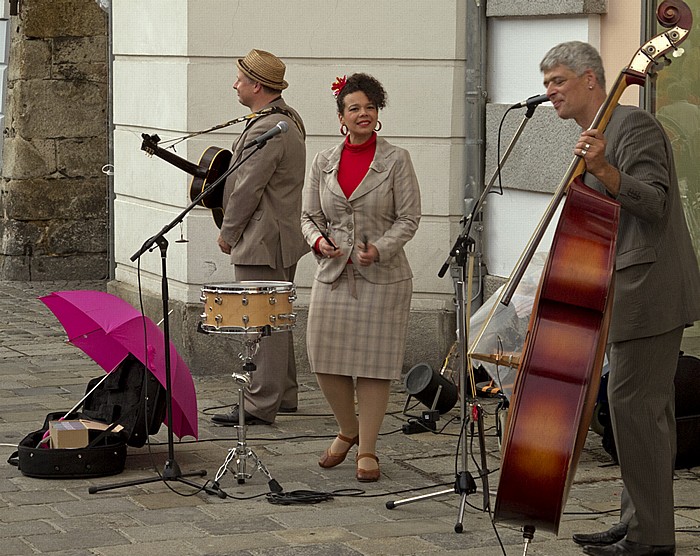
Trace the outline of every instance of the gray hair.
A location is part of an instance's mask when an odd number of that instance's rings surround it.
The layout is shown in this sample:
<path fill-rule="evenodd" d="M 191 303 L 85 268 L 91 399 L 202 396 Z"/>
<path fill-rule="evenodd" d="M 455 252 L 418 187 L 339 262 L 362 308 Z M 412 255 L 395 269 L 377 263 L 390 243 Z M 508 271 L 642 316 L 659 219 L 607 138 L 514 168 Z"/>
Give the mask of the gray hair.
<path fill-rule="evenodd" d="M 546 72 L 560 65 L 566 66 L 579 76 L 589 69 L 593 72 L 601 87 L 606 90 L 605 75 L 602 60 L 597 50 L 591 45 L 587 43 L 579 41 L 572 41 L 562 43 L 550 49 L 545 55 L 540 64 L 540 72 Z"/>

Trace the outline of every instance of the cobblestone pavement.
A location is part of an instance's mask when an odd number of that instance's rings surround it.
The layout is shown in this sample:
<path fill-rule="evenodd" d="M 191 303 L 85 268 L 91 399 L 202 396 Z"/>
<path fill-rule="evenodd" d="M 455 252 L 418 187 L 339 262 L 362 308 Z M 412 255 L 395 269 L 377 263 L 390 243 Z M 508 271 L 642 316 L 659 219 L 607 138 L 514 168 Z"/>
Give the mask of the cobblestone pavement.
<path fill-rule="evenodd" d="M 353 457 L 334 469 L 324 470 L 315 463 L 335 432 L 333 419 L 312 375 L 302 373 L 299 413 L 280 415 L 273 426 L 250 426 L 245 442 L 287 494 L 297 490 L 335 494 L 327 500 L 313 504 L 271 504 L 267 477 L 247 458 L 252 477 L 237 481 L 239 470 L 233 462 L 219 481 L 225 499 L 179 481 L 157 481 L 89 494 L 88 487 L 159 477 L 168 458 L 167 429 L 164 425 L 144 448 L 129 448 L 125 470 L 119 475 L 88 480 L 37 479 L 25 476 L 15 467 L 4 463 L 24 435 L 40 427 L 47 412 L 69 410 L 82 396 L 89 379 L 102 375 L 101 369 L 78 349 L 66 343 L 62 326 L 36 297 L 49 292 L 66 289 L 105 289 L 105 283 L 34 283 L 0 282 L 0 439 L 3 462 L 0 474 L 0 553 L 4 555 L 52 554 L 77 556 L 242 555 L 472 555 L 487 556 L 523 554 L 523 536 L 518 527 L 498 523 L 495 529 L 483 508 L 485 499 L 494 505 L 500 459 L 495 427 L 496 401 L 480 400 L 485 412 L 485 459 L 490 475 L 482 479 L 475 464 L 482 462 L 478 439 L 458 444 L 460 404 L 438 421 L 439 434 L 403 434 L 405 395 L 401 384 L 395 385 L 379 444 L 382 475 L 380 482 L 361 485 L 354 478 Z M 559 535 L 538 531 L 527 553 L 533 555 L 571 555 L 583 553 L 571 540 L 571 533 L 601 530 L 616 522 L 621 486 L 619 471 L 602 448 L 600 436 L 590 432 L 562 520 Z M 199 409 L 200 439 L 175 440 L 174 460 L 183 473 L 205 469 L 207 476 L 187 479 L 198 486 L 213 479 L 236 443 L 235 429 L 212 426 L 208 415 L 236 399 L 231 369 L 218 376 L 195 377 Z M 676 490 L 677 555 L 700 555 L 700 467 L 677 471 Z M 462 534 L 455 533 L 462 496 L 454 493 L 455 471 L 465 471 L 474 478 L 480 491 L 465 496 Z M 443 493 L 389 509 L 386 504 L 422 494 Z"/>

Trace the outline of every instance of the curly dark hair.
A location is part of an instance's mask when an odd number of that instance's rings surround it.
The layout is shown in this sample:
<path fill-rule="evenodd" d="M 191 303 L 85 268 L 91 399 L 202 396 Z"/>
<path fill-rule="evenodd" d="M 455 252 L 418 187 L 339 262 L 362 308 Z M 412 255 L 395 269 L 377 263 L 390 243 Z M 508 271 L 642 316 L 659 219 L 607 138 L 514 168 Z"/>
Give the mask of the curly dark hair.
<path fill-rule="evenodd" d="M 386 91 L 380 82 L 370 75 L 363 73 L 355 73 L 348 77 L 345 85 L 336 99 L 338 112 L 341 115 L 345 107 L 344 100 L 347 95 L 359 91 L 364 92 L 367 97 L 376 105 L 377 109 L 383 109 L 386 105 Z"/>

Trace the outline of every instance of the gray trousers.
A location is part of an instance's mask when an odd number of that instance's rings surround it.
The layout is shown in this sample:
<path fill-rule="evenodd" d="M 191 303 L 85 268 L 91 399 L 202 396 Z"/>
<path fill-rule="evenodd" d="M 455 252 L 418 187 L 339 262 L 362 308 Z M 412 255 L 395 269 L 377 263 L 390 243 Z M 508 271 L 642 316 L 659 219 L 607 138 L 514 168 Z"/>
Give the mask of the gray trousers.
<path fill-rule="evenodd" d="M 683 327 L 657 336 L 612 343 L 609 352 L 611 370 L 608 385 L 608 396 L 616 445 L 624 487 L 622 496 L 621 521 L 628 524 L 627 538 L 631 541 L 651 545 L 675 545 L 673 479 L 676 443 L 674 376 L 676 372 Z"/>
<path fill-rule="evenodd" d="M 251 384 L 244 394 L 245 410 L 254 416 L 273 423 L 280 407 L 290 408 L 298 406 L 298 389 L 292 331 L 279 331 L 261 339 L 259 350 L 253 360 L 257 368 L 251 375 Z M 234 265 L 234 274 L 236 282 L 253 280 L 262 281 L 284 281 L 293 282 L 296 266 L 275 269 L 260 265 Z"/>

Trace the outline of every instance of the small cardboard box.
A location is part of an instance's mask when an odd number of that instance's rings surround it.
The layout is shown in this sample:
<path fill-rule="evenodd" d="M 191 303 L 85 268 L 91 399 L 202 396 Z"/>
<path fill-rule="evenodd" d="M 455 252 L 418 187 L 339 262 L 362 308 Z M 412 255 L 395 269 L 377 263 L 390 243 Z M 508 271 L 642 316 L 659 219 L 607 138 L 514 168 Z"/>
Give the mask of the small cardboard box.
<path fill-rule="evenodd" d="M 87 446 L 89 442 L 87 426 L 78 420 L 65 420 L 61 421 L 51 421 L 49 424 L 51 444 L 51 448 L 57 449 L 72 448 L 83 448 Z"/>
<path fill-rule="evenodd" d="M 87 419 L 80 419 L 79 422 L 83 424 L 88 430 L 104 431 L 113 425 Z M 123 430 L 123 428 L 121 425 L 117 425 L 112 428 L 113 431 L 117 433 Z"/>

